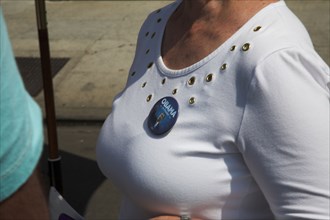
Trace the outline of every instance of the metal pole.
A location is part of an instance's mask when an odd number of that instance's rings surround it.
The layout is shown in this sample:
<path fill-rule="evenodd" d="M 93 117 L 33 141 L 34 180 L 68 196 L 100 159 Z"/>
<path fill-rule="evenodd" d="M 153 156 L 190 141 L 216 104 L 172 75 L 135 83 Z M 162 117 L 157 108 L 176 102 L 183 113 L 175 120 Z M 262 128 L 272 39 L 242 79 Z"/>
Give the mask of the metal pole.
<path fill-rule="evenodd" d="M 51 68 L 50 59 L 50 54 L 48 34 L 46 12 L 45 0 L 35 0 L 36 12 L 38 29 L 39 43 L 40 54 L 42 73 L 44 94 L 46 113 L 47 130 L 48 138 L 49 156 L 48 160 L 50 181 L 50 185 L 55 187 L 62 195 L 63 192 L 62 180 L 61 165 L 61 158 L 58 152 L 57 134 L 56 125 L 56 120 L 54 100 L 53 88 Z"/>

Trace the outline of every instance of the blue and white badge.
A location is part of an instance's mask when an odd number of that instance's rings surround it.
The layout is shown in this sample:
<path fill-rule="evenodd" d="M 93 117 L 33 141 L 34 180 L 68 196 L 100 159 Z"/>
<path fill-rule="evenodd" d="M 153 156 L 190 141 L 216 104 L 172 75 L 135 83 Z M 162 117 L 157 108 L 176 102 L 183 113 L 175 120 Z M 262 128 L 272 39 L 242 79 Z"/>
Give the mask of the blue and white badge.
<path fill-rule="evenodd" d="M 147 121 L 148 127 L 153 134 L 156 135 L 160 135 L 164 134 L 170 130 L 174 125 L 176 122 L 178 115 L 179 106 L 177 101 L 174 98 L 170 97 L 165 97 L 161 99 L 160 99 L 153 107 L 150 112 Z"/>

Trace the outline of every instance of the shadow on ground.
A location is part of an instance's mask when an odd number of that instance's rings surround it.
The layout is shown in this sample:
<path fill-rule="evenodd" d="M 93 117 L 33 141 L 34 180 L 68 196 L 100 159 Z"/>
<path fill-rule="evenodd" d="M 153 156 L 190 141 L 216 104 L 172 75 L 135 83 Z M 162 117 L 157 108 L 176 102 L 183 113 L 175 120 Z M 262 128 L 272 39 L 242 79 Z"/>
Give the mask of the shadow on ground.
<path fill-rule="evenodd" d="M 87 159 L 64 151 L 60 151 L 61 159 L 62 176 L 63 184 L 63 196 L 68 203 L 79 213 L 82 215 L 84 215 L 89 201 L 93 194 L 96 190 L 102 183 L 106 179 L 100 171 L 97 164 L 94 160 Z M 45 151 L 44 153 L 41 164 L 42 172 L 47 182 L 49 182 L 48 171 L 47 156 Z"/>

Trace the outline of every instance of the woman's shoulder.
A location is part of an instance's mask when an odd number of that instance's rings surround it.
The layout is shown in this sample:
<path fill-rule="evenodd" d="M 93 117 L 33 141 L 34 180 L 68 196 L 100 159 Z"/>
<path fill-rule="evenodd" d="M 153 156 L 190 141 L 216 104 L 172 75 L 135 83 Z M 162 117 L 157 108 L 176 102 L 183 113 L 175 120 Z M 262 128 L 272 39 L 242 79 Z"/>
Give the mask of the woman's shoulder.
<path fill-rule="evenodd" d="M 289 56 L 301 56 L 323 65 L 327 66 L 325 63 L 315 50 L 311 39 L 305 27 L 302 23 L 282 1 L 281 3 L 261 15 L 257 15 L 253 21 L 249 23 L 247 32 L 239 37 L 240 47 L 241 51 L 240 62 L 241 66 L 246 69 L 248 67 L 252 70 L 254 69 L 265 60 L 277 55 L 280 54 L 285 54 Z"/>

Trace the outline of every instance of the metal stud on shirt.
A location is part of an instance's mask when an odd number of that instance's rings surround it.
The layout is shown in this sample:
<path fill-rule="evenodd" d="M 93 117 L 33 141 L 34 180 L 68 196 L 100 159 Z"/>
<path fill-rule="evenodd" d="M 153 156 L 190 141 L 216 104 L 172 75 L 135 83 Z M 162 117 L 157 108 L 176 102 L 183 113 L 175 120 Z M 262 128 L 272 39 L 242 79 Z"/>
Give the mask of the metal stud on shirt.
<path fill-rule="evenodd" d="M 131 76 L 134 76 L 136 73 L 134 70 L 131 74 Z"/>
<path fill-rule="evenodd" d="M 242 47 L 243 52 L 244 51 L 248 51 L 250 48 L 250 44 L 249 43 L 245 43 Z"/>
<path fill-rule="evenodd" d="M 173 89 L 172 93 L 174 96 L 177 92 L 177 89 Z"/>
<path fill-rule="evenodd" d="M 261 26 L 258 26 L 254 28 L 253 31 L 256 32 L 260 30 L 261 28 Z"/>
<path fill-rule="evenodd" d="M 163 78 L 161 83 L 164 85 L 166 81 L 166 78 Z"/>
<path fill-rule="evenodd" d="M 146 86 L 147 82 L 144 82 L 141 87 L 144 88 Z"/>
<path fill-rule="evenodd" d="M 227 64 L 225 62 L 220 68 L 221 70 L 225 70 L 227 68 Z"/>
<path fill-rule="evenodd" d="M 236 47 L 234 44 L 230 49 L 230 51 L 234 51 Z"/>
<path fill-rule="evenodd" d="M 152 95 L 151 94 L 147 96 L 146 101 L 148 102 L 152 99 Z"/>
<path fill-rule="evenodd" d="M 192 85 L 195 84 L 196 78 L 194 76 L 192 77 L 188 80 L 188 85 Z"/>
<path fill-rule="evenodd" d="M 196 100 L 195 97 L 191 97 L 189 100 L 189 104 L 191 105 L 195 104 Z"/>
<path fill-rule="evenodd" d="M 148 68 L 151 68 L 153 64 L 153 62 L 151 62 L 148 64 Z"/>
<path fill-rule="evenodd" d="M 213 74 L 211 73 L 207 75 L 205 79 L 206 82 L 211 82 L 213 78 Z"/>

